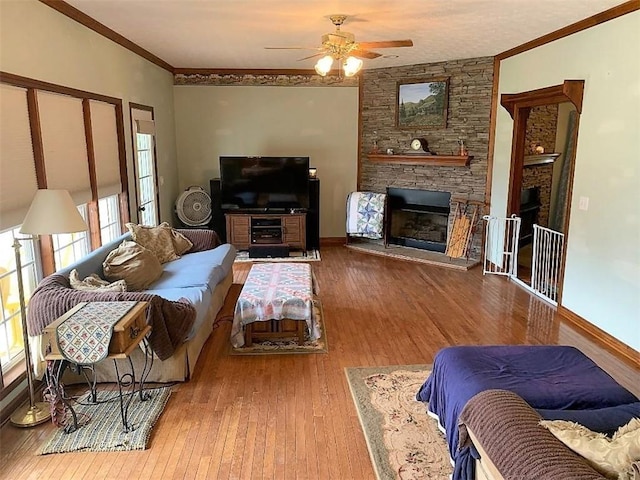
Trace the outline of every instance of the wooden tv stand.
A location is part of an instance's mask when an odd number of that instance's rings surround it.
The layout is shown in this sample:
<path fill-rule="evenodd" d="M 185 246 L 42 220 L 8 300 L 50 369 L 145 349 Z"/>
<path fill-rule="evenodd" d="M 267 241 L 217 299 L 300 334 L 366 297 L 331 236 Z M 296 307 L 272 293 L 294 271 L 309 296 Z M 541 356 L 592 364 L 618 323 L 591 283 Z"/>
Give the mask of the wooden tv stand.
<path fill-rule="evenodd" d="M 306 213 L 271 214 L 267 213 L 225 213 L 226 223 L 227 241 L 239 250 L 248 250 L 251 245 L 273 245 L 286 244 L 292 249 L 306 250 Z"/>

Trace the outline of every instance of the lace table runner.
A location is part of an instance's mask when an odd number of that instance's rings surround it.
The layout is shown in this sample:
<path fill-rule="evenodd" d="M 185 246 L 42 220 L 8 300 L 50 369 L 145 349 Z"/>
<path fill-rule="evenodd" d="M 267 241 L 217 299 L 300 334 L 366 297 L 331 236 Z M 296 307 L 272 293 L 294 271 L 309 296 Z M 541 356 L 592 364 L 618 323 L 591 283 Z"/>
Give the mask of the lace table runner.
<path fill-rule="evenodd" d="M 57 327 L 57 339 L 61 354 L 68 360 L 77 364 L 93 364 L 105 358 L 108 354 L 114 325 L 118 323 L 138 302 L 134 301 L 116 301 L 114 302 L 90 302 L 85 305 Z"/>

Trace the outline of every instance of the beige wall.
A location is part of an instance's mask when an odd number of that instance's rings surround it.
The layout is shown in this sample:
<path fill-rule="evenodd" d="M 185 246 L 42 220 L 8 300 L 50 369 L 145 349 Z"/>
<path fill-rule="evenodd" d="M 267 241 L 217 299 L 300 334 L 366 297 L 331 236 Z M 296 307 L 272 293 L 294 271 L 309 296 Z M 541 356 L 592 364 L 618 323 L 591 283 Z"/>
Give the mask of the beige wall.
<path fill-rule="evenodd" d="M 35 0 L 2 1 L 0 8 L 0 70 L 9 73 L 68 87 L 119 98 L 123 100 L 125 128 L 125 140 L 132 202 L 134 201 L 132 148 L 128 101 L 151 106 L 155 109 L 158 164 L 159 174 L 165 183 L 160 187 L 161 219 L 171 221 L 174 201 L 177 195 L 177 176 L 173 102 L 173 78 L 172 74 Z"/>
<path fill-rule="evenodd" d="M 264 86 L 175 86 L 174 90 L 178 160 L 179 184 L 181 190 L 191 185 L 200 185 L 209 191 L 209 180 L 219 177 L 219 157 L 227 155 L 274 156 L 310 156 L 310 165 L 317 168 L 321 187 L 320 199 L 321 205 L 320 236 L 325 237 L 345 236 L 345 206 L 347 193 L 356 189 L 358 117 L 358 92 L 356 87 L 286 87 Z"/>
<path fill-rule="evenodd" d="M 500 67 L 499 93 L 515 93 L 560 84 L 566 79 L 585 79 L 585 90 L 583 108 L 579 126 L 565 276 L 562 304 L 569 309 L 633 348 L 640 351 L 640 162 L 638 158 L 640 148 L 640 10 L 502 61 Z M 499 107 L 497 117 L 491 211 L 492 215 L 505 216 L 506 210 L 513 122 L 505 109 Z M 588 211 L 578 209 L 580 197 L 589 198 Z"/>

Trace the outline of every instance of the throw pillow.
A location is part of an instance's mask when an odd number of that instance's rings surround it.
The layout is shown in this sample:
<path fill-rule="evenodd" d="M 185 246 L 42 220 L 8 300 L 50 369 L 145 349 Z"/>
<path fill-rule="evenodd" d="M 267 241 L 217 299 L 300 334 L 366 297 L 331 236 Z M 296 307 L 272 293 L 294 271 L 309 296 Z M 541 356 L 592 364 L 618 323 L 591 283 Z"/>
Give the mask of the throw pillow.
<path fill-rule="evenodd" d="M 193 243 L 186 237 L 175 229 L 171 228 L 170 231 L 172 236 L 172 240 L 175 253 L 180 256 L 189 251 L 193 247 Z"/>
<path fill-rule="evenodd" d="M 131 233 L 134 241 L 151 251 L 158 259 L 161 264 L 179 258 L 174 248 L 173 237 L 171 233 L 171 227 L 165 222 L 157 227 L 150 227 L 129 223 L 125 224 Z"/>
<path fill-rule="evenodd" d="M 157 258 L 151 251 L 132 241 L 124 241 L 120 246 L 109 253 L 103 264 L 104 276 L 110 280 L 124 280 L 130 290 L 138 291 L 143 290 L 160 277 L 163 271 L 162 266 Z"/>
<path fill-rule="evenodd" d="M 629 480 L 633 478 L 633 464 L 640 459 L 640 419 L 634 418 L 627 424 L 619 428 L 611 438 L 601 433 L 594 432 L 581 425 L 572 422 L 560 420 L 546 421 L 540 421 L 541 425 L 549 429 L 551 433 L 569 448 L 583 457 L 595 469 L 609 478 L 621 480 Z"/>
<path fill-rule="evenodd" d="M 112 283 L 102 279 L 97 274 L 92 274 L 80 281 L 79 275 L 76 269 L 73 269 L 70 273 L 69 277 L 71 288 L 77 290 L 88 291 L 95 290 L 104 291 L 123 292 L 127 291 L 127 286 L 125 280 L 118 280 Z"/>

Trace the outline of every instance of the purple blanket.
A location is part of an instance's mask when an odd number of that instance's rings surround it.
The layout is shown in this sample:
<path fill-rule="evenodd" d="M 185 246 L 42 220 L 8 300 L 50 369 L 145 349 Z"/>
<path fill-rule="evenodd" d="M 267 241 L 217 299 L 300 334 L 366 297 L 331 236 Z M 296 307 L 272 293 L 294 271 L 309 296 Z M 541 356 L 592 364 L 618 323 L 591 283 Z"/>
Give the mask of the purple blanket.
<path fill-rule="evenodd" d="M 637 398 L 619 384 L 591 360 L 574 347 L 564 346 L 529 346 L 465 346 L 444 348 L 436 354 L 432 372 L 417 394 L 417 400 L 428 403 L 428 411 L 437 416 L 441 425 L 445 430 L 451 458 L 457 463 L 469 460 L 459 458 L 458 441 L 458 417 L 468 400 L 481 391 L 492 389 L 508 390 L 516 393 L 535 409 L 585 409 L 606 407 L 636 402 Z M 465 477 L 456 475 L 459 469 L 457 465 L 454 479 Z"/>

